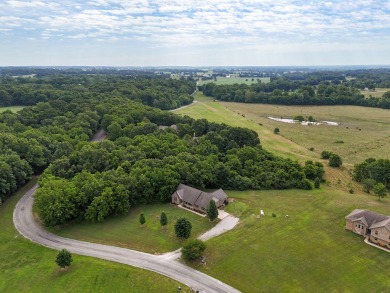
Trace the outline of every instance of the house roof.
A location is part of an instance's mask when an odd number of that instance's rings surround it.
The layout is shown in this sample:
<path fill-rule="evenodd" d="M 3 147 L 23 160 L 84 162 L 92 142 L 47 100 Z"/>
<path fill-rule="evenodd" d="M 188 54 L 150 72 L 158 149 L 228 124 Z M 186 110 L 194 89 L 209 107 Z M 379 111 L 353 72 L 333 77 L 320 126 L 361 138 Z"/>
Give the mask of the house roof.
<path fill-rule="evenodd" d="M 356 221 L 360 221 L 364 223 L 369 229 L 384 227 L 388 228 L 390 231 L 390 217 L 370 211 L 367 210 L 357 209 L 354 210 L 345 218 L 354 222 Z"/>
<path fill-rule="evenodd" d="M 212 195 L 218 199 L 223 201 L 227 199 L 227 195 L 226 194 L 222 189 L 219 189 L 217 190 L 213 192 L 212 191 Z"/>
<path fill-rule="evenodd" d="M 206 209 L 212 199 L 216 202 L 217 202 L 222 199 L 223 200 L 227 198 L 227 195 L 222 191 L 224 190 L 220 189 L 212 193 L 205 192 L 189 186 L 183 184 L 179 184 L 177 188 L 176 193 L 182 200 L 192 205 L 196 205 L 205 209 Z"/>

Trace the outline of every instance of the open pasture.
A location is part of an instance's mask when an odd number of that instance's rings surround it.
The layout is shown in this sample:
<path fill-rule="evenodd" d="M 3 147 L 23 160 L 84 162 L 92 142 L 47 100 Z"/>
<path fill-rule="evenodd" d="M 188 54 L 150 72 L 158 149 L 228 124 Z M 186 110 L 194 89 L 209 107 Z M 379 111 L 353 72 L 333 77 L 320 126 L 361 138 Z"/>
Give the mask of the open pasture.
<path fill-rule="evenodd" d="M 377 88 L 373 91 L 367 90 L 360 90 L 361 93 L 367 98 L 371 96 L 377 98 L 381 98 L 385 92 L 390 91 L 390 89 L 388 88 Z"/>
<path fill-rule="evenodd" d="M 228 211 L 240 217 L 240 223 L 236 228 L 219 237 L 207 241 L 206 258 L 206 266 L 195 264 L 196 268 L 231 285 L 244 292 L 386 292 L 390 290 L 390 279 L 388 275 L 390 268 L 390 253 L 372 247 L 364 243 L 364 238 L 344 229 L 345 222 L 344 217 L 356 208 L 367 208 L 377 212 L 390 215 L 390 199 L 379 201 L 373 196 L 365 194 L 354 195 L 325 188 L 309 191 L 294 190 L 272 191 L 232 191 L 227 194 L 237 200 L 226 207 Z M 265 211 L 265 216 L 258 218 L 261 209 Z M 271 216 L 274 212 L 276 217 Z"/>
<path fill-rule="evenodd" d="M 339 154 L 346 163 L 352 164 L 359 163 L 370 157 L 390 159 L 390 110 L 355 106 L 292 106 L 236 103 L 221 102 L 221 104 L 236 113 L 243 114 L 248 119 L 261 124 L 270 131 L 277 127 L 280 129 L 280 135 L 297 144 L 307 149 L 313 147 L 315 153 L 319 154 L 324 150 L 328 150 Z M 267 118 L 268 116 L 279 117 L 292 117 L 297 115 L 301 115 L 305 117 L 312 115 L 316 120 L 335 121 L 341 124 L 338 126 L 290 124 L 271 120 Z"/>

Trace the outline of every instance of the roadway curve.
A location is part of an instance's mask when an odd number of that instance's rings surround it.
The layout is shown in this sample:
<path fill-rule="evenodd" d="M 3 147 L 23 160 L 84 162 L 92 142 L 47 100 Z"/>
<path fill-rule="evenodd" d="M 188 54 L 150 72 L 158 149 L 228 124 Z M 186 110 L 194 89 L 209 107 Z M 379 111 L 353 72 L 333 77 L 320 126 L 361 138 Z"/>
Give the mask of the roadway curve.
<path fill-rule="evenodd" d="M 112 261 L 145 269 L 156 272 L 178 281 L 201 292 L 220 292 L 235 293 L 239 291 L 220 281 L 205 274 L 191 268 L 177 261 L 177 259 L 180 255 L 179 251 L 174 252 L 161 255 L 153 255 L 123 248 L 86 242 L 60 237 L 45 230 L 34 220 L 32 210 L 34 200 L 33 196 L 39 185 L 35 185 L 20 199 L 15 208 L 13 215 L 13 221 L 16 228 L 20 234 L 34 242 L 47 247 L 58 250 L 62 249 L 66 249 L 73 253 Z"/>

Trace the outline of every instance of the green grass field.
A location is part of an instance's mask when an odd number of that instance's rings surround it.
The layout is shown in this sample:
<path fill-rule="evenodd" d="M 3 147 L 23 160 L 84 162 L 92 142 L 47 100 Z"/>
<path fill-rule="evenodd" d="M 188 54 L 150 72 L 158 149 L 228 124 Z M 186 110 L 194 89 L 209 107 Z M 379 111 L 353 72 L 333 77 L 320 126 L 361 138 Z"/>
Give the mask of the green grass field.
<path fill-rule="evenodd" d="M 177 292 L 176 288 L 180 283 L 158 274 L 141 269 L 88 257 L 73 255 L 73 264 L 67 269 L 62 272 L 54 262 L 57 252 L 33 243 L 19 235 L 15 229 L 12 220 L 13 209 L 21 196 L 35 182 L 30 182 L 15 195 L 6 201 L 0 208 L 0 292 L 62 292 L 169 292 Z"/>
<path fill-rule="evenodd" d="M 11 106 L 9 107 L 0 107 L 0 113 L 4 112 L 8 110 L 15 113 L 23 109 L 25 107 L 23 106 Z"/>
<path fill-rule="evenodd" d="M 175 236 L 174 229 L 174 224 L 179 217 L 186 217 L 192 224 L 191 238 L 195 238 L 204 232 L 212 228 L 217 222 L 211 223 L 208 219 L 177 207 L 171 204 L 152 204 L 154 205 L 139 206 L 132 208 L 127 216 L 119 216 L 108 219 L 102 223 L 72 223 L 60 229 L 52 231 L 58 235 L 69 238 L 129 248 L 150 253 L 161 253 L 173 251 L 181 247 L 183 242 Z M 163 211 L 167 214 L 168 220 L 168 225 L 162 228 L 160 224 L 160 216 Z M 147 222 L 142 226 L 139 222 L 139 217 L 140 213 L 144 213 Z"/>
<path fill-rule="evenodd" d="M 297 144 L 307 149 L 313 147 L 318 155 L 324 150 L 329 150 L 338 154 L 342 157 L 345 162 L 352 164 L 359 163 L 369 157 L 390 159 L 390 111 L 385 109 L 372 108 L 355 106 L 291 106 L 273 105 L 230 103 L 220 103 L 232 111 L 244 114 L 246 118 L 255 122 L 263 124 L 268 130 L 272 131 L 277 126 L 280 130 L 280 135 Z M 335 121 L 342 124 L 339 126 L 305 126 L 274 121 L 267 118 L 268 116 L 279 117 L 292 117 L 296 115 L 301 115 L 306 116 L 311 115 L 318 120 Z M 341 141 L 344 143 L 336 143 Z"/>
<path fill-rule="evenodd" d="M 362 90 L 359 91 L 367 98 L 371 96 L 377 98 L 381 98 L 385 92 L 390 91 L 390 89 L 388 88 L 378 88 L 374 90 L 376 91 Z"/>
<path fill-rule="evenodd" d="M 217 80 L 218 81 L 210 80 L 200 80 L 198 81 L 198 85 L 202 85 L 206 83 L 213 82 L 214 82 L 218 85 L 226 85 L 238 83 L 239 84 L 246 84 L 251 85 L 249 84 L 257 83 L 259 79 L 262 83 L 268 83 L 271 79 L 267 77 L 261 78 L 253 78 L 239 77 L 233 76 L 228 78 L 224 77 L 219 77 L 218 75 Z"/>
<path fill-rule="evenodd" d="M 325 189 L 310 191 L 291 190 L 275 191 L 232 191 L 227 194 L 237 200 L 225 208 L 230 212 L 240 217 L 240 223 L 237 228 L 221 236 L 207 241 L 206 258 L 206 266 L 195 265 L 196 268 L 225 282 L 244 292 L 389 292 L 390 288 L 389 272 L 390 268 L 390 254 L 365 244 L 362 237 L 344 229 L 345 222 L 344 217 L 355 208 L 366 208 L 386 214 L 390 214 L 390 199 L 379 201 L 373 196 L 352 194 Z M 266 215 L 258 219 L 260 209 L 264 210 Z M 274 212 L 278 217 L 271 217 Z M 284 218 L 287 213 L 290 218 Z"/>

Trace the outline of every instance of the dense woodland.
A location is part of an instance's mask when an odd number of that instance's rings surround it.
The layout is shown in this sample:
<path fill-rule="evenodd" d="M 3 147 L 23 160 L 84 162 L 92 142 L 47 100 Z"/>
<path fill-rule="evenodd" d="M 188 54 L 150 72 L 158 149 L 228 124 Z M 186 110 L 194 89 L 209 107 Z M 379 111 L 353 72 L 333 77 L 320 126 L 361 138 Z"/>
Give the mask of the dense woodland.
<path fill-rule="evenodd" d="M 55 74 L 38 77 L 20 77 L 18 78 L 7 76 L 0 78 L 0 106 L 23 105 L 34 105 L 40 102 L 45 102 L 61 98 L 68 101 L 78 97 L 92 97 L 107 96 L 127 98 L 144 104 L 150 106 L 165 110 L 172 109 L 189 104 L 194 100 L 191 94 L 196 90 L 196 83 L 190 79 L 173 80 L 168 77 L 137 75 L 125 76 L 127 75 L 97 75 L 75 74 Z"/>
<path fill-rule="evenodd" d="M 370 181 L 374 183 L 380 183 L 384 184 L 388 188 L 390 188 L 390 160 L 386 159 L 379 159 L 369 158 L 363 162 L 354 166 L 353 174 L 353 178 L 358 182 L 364 182 Z"/>
<path fill-rule="evenodd" d="M 101 221 L 111 215 L 125 213 L 135 204 L 168 201 L 171 194 L 180 182 L 200 188 L 255 189 L 285 189 L 289 188 L 312 189 L 311 180 L 323 176 L 322 164 L 307 162 L 304 167 L 293 161 L 277 157 L 262 149 L 257 134 L 250 130 L 180 116 L 144 105 L 129 98 L 106 94 L 92 95 L 88 92 L 73 96 L 73 88 L 69 93 L 26 108 L 16 114 L 8 111 L 0 114 L 0 168 L 0 196 L 3 201 L 33 175 L 43 172 L 36 198 L 36 204 L 42 220 L 48 226 L 58 225 L 72 219 L 85 219 L 91 221 Z M 108 135 L 107 139 L 98 143 L 88 141 L 99 128 L 104 128 Z M 146 84 L 157 82 L 145 79 Z M 173 125 L 177 127 L 160 127 Z"/>

